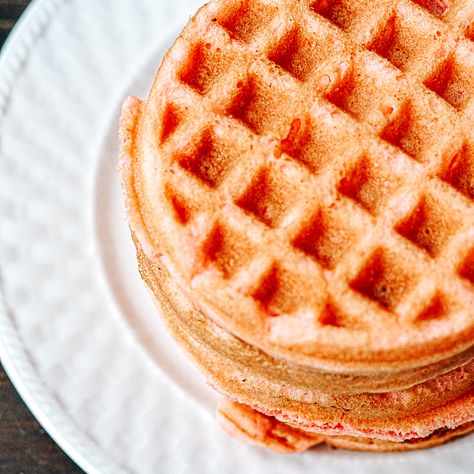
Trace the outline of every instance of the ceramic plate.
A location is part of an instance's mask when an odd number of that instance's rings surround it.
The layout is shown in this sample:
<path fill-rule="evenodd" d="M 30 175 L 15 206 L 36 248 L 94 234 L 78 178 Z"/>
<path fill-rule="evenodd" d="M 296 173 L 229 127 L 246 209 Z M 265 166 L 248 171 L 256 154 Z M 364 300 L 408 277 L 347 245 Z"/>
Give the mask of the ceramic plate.
<path fill-rule="evenodd" d="M 116 165 L 118 151 L 117 124 L 120 105 L 128 93 L 144 97 L 161 58 L 178 31 L 201 4 L 200 0 L 35 0 L 15 30 L 3 52 L 0 67 L 0 352 L 2 363 L 31 411 L 59 444 L 87 473 L 204 473 L 208 474 L 253 473 L 380 473 L 420 472 L 441 473 L 468 473 L 474 464 L 472 436 L 433 450 L 404 454 L 376 455 L 318 448 L 298 456 L 282 456 L 230 440 L 218 427 L 213 414 L 216 396 L 169 337 L 140 279 L 122 205 Z"/>

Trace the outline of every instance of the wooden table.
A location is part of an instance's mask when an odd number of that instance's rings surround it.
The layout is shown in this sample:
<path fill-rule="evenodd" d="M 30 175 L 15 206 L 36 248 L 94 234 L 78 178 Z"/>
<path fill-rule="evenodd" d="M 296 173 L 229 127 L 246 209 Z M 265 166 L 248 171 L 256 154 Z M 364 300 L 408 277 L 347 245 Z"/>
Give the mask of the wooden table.
<path fill-rule="evenodd" d="M 45 432 L 37 422 L 26 407 L 8 379 L 0 364 L 0 473 L 9 474 L 74 474 L 83 472 L 67 457 Z M 16 21 L 31 0 L 0 0 L 0 46 L 2 45 Z"/>

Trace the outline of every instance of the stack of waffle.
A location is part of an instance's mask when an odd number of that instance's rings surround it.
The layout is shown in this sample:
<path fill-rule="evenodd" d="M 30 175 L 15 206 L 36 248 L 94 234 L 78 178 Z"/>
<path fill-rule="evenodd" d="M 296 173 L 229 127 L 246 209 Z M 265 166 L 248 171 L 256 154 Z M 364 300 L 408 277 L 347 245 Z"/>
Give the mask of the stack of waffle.
<path fill-rule="evenodd" d="M 285 452 L 300 451 L 319 443 L 364 450 L 405 450 L 436 445 L 474 429 L 474 2 L 470 0 L 214 0 L 199 10 L 164 58 L 147 101 L 129 98 L 124 105 L 121 121 L 122 152 L 120 169 L 140 270 L 177 342 L 186 349 L 213 387 L 225 396 L 217 411 L 223 426 L 235 436 Z"/>

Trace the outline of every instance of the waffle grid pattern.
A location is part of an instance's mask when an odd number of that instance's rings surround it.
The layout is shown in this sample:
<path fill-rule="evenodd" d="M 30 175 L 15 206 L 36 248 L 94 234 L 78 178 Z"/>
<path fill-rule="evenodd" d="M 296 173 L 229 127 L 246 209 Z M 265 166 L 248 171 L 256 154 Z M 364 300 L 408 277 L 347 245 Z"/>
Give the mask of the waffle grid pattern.
<path fill-rule="evenodd" d="M 472 134 L 474 103 L 474 7 L 465 0 L 410 1 L 376 0 L 368 12 L 364 2 L 340 0 L 292 2 L 288 12 L 284 2 L 263 1 L 257 2 L 235 2 L 207 22 L 206 38 L 199 37 L 176 68 L 176 86 L 168 88 L 159 147 L 176 158 L 167 193 L 180 225 L 190 227 L 200 225 L 194 272 L 202 276 L 209 267 L 219 270 L 222 278 L 256 301 L 268 317 L 289 314 L 305 316 L 310 307 L 319 325 L 363 329 L 390 324 L 413 324 L 463 313 L 461 301 L 472 300 L 474 281 L 474 240 L 465 226 L 474 219 L 474 140 Z M 175 148 L 189 133 L 184 110 L 189 103 L 206 122 L 200 124 L 186 148 Z M 218 206 L 212 210 L 199 204 L 206 202 Z M 236 166 L 245 159 L 246 167 Z"/>

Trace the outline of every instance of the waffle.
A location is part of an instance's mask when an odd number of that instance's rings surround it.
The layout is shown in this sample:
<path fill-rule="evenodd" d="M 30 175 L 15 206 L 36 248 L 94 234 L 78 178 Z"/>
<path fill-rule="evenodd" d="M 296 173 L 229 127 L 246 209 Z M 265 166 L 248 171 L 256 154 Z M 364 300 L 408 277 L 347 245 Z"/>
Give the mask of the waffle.
<path fill-rule="evenodd" d="M 226 431 L 240 439 L 247 433 L 246 440 L 280 451 L 301 451 L 321 442 L 350 449 L 390 451 L 415 449 L 437 445 L 467 431 L 474 418 L 474 359 L 447 373 L 408 388 L 389 391 L 373 390 L 368 393 L 344 393 L 340 391 L 342 386 L 350 387 L 361 382 L 347 378 L 339 387 L 339 391 L 324 390 L 323 378 L 330 378 L 332 374 L 314 374 L 314 369 L 305 369 L 277 360 L 227 333 L 193 305 L 162 264 L 157 264 L 147 259 L 136 241 L 140 273 L 149 288 L 171 333 L 205 375 L 209 384 L 226 397 L 217 408 L 218 417 Z M 292 442 L 283 446 L 278 441 L 278 433 L 285 435 Z"/>
<path fill-rule="evenodd" d="M 353 371 L 416 367 L 441 360 L 467 349 L 474 338 L 474 233 L 471 226 L 474 216 L 474 47 L 472 31 L 473 3 L 468 1 L 436 2 L 380 0 L 374 2 L 352 1 L 214 1 L 202 8 L 164 58 L 147 103 L 130 106 L 128 119 L 137 130 L 128 146 L 134 147 L 133 162 L 122 165 L 131 225 L 150 259 L 163 254 L 176 279 L 193 292 L 193 300 L 227 330 L 271 354 L 298 363 L 330 370 Z"/>
<path fill-rule="evenodd" d="M 437 446 L 466 435 L 474 430 L 474 422 L 468 423 L 455 429 L 445 429 L 439 430 L 426 438 L 418 438 L 402 442 L 385 441 L 377 439 L 361 438 L 340 435 L 332 436 L 325 436 L 314 434 L 280 422 L 274 418 L 264 415 L 249 407 L 223 398 L 218 405 L 217 416 L 224 430 L 228 432 L 234 438 L 249 442 L 255 445 L 265 447 L 281 453 L 290 453 L 301 452 L 322 444 L 326 444 L 331 447 L 361 451 L 382 452 L 409 451 Z"/>
<path fill-rule="evenodd" d="M 469 0 L 213 0 L 199 11 L 166 54 L 146 102 L 131 97 L 124 105 L 121 121 L 122 153 L 120 167 L 130 225 L 137 242 L 139 267 L 176 339 L 190 354 L 215 388 L 234 402 L 226 407 L 244 424 L 270 427 L 268 439 L 257 429 L 253 441 L 279 449 L 278 432 L 292 440 L 287 450 L 299 451 L 319 442 L 368 450 L 413 449 L 441 443 L 470 427 L 473 421 L 474 331 L 474 42 L 474 3 Z"/>

